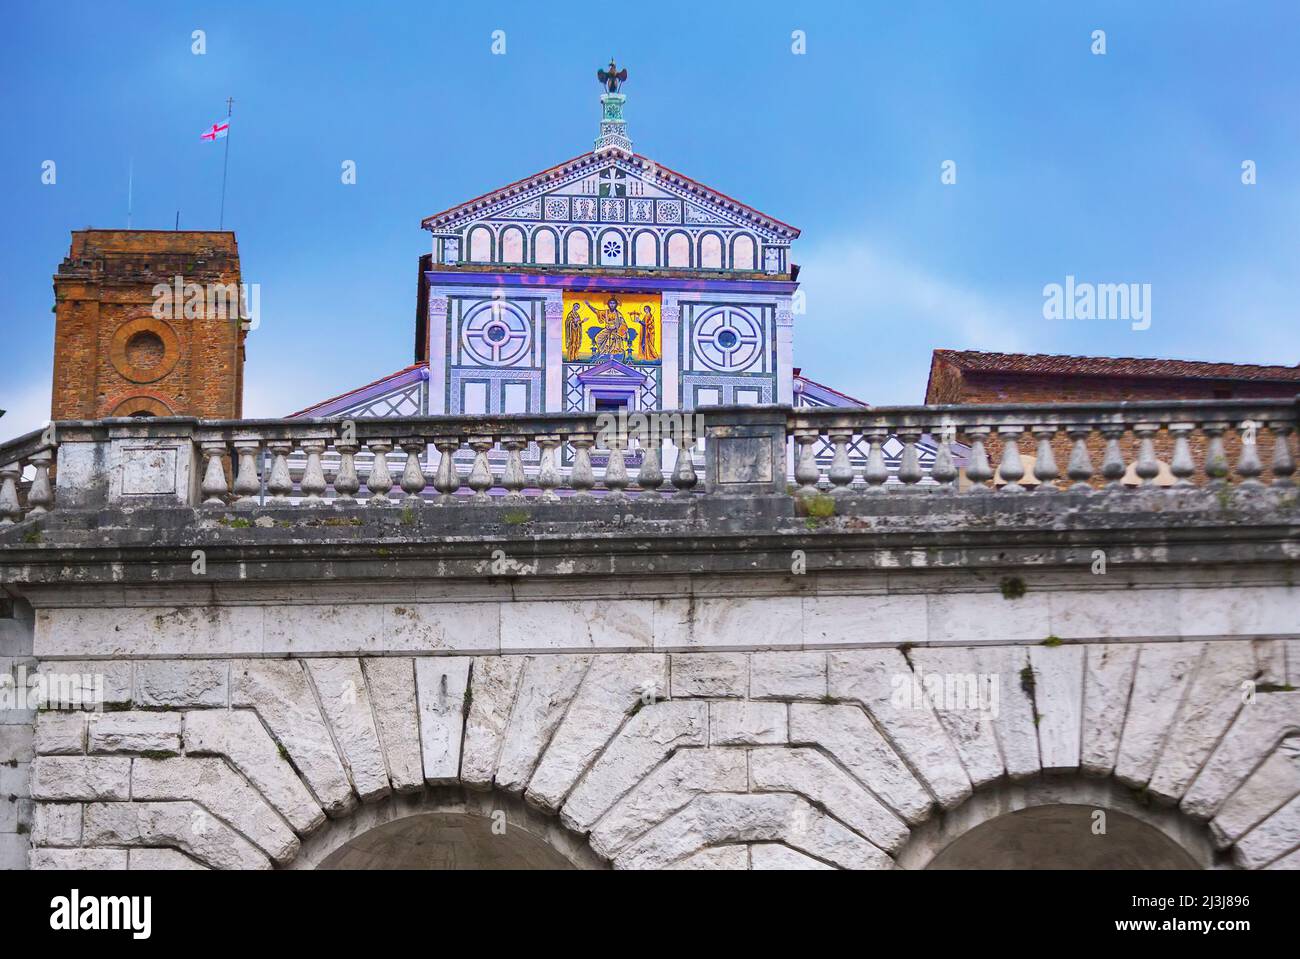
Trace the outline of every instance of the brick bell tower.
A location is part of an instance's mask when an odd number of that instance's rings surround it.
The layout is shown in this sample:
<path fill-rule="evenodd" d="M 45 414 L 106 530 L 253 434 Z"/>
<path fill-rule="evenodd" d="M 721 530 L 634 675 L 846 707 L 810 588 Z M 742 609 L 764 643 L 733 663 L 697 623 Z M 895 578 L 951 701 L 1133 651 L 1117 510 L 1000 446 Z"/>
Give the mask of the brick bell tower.
<path fill-rule="evenodd" d="M 243 362 L 247 323 L 241 321 L 241 273 L 234 232 L 111 230 L 73 231 L 70 251 L 54 277 L 56 324 L 51 420 L 136 416 L 195 416 L 203 418 L 239 418 L 242 414 Z"/>

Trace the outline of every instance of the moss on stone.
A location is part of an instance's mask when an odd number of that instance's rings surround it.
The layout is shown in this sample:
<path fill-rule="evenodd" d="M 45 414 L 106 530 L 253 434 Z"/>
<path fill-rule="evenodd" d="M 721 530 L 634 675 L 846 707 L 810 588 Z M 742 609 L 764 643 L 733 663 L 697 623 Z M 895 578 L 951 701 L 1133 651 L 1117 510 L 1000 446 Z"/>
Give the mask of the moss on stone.
<path fill-rule="evenodd" d="M 1022 597 L 1027 593 L 1027 588 L 1024 580 L 1019 577 L 1014 576 L 1010 577 L 1006 577 L 1001 580 L 1000 587 L 1003 598 L 1009 600 L 1014 600 Z"/>

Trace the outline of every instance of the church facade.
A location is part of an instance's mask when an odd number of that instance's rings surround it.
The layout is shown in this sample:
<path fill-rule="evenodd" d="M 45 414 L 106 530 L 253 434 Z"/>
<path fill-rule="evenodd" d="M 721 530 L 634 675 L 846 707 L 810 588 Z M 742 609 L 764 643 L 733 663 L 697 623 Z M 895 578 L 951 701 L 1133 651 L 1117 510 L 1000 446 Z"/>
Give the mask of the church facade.
<path fill-rule="evenodd" d="M 800 230 L 633 151 L 624 116 L 626 71 L 611 65 L 597 74 L 604 88 L 599 135 L 591 151 L 425 218 L 421 225 L 432 235 L 432 251 L 421 259 L 414 364 L 388 377 L 303 410 L 298 416 L 379 416 L 433 414 L 497 414 L 617 410 L 689 410 L 718 405 L 865 405 L 795 374 L 793 356 L 794 317 L 802 312 L 797 268 L 790 255 Z"/>

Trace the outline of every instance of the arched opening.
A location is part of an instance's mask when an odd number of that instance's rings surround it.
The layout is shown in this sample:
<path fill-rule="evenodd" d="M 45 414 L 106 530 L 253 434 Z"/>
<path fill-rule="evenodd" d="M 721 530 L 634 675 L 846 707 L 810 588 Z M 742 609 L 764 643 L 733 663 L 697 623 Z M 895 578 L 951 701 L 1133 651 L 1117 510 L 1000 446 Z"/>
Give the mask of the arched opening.
<path fill-rule="evenodd" d="M 1212 868 L 1227 864 L 1227 858 L 1216 852 L 1206 827 L 1173 808 L 1143 802 L 1137 794 L 1110 779 L 1096 779 L 1075 775 L 1055 775 L 1018 783 L 1002 782 L 980 790 L 956 808 L 940 813 L 913 829 L 910 839 L 896 857 L 900 867 L 911 869 L 1057 869 L 1090 870 L 1125 869 L 1155 870 Z"/>
<path fill-rule="evenodd" d="M 606 869 L 607 864 L 589 848 L 585 840 L 564 828 L 556 818 L 542 814 L 514 796 L 498 792 L 477 792 L 449 786 L 406 795 L 391 796 L 379 802 L 362 805 L 349 816 L 329 822 L 306 840 L 290 868 L 457 870 L 507 869 Z"/>
<path fill-rule="evenodd" d="M 979 825 L 947 846 L 928 864 L 927 869 L 1061 869 L 1084 870 L 1125 869 L 1196 869 L 1196 860 L 1160 830 L 1120 811 L 1099 810 L 1079 805 L 1048 805 L 1010 812 Z M 1093 831 L 1104 824 L 1105 833 Z"/>

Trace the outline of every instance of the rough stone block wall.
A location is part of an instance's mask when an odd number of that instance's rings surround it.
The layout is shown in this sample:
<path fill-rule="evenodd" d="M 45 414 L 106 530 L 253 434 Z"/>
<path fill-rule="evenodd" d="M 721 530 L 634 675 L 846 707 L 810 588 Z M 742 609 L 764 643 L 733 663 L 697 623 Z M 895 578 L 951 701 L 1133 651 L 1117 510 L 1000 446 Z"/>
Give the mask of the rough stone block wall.
<path fill-rule="evenodd" d="M 6 708 L 0 704 L 0 870 L 27 869 L 29 840 L 33 817 L 29 786 L 30 765 L 33 755 L 33 724 L 36 711 L 29 709 Z M 0 598 L 0 676 L 10 677 L 7 691 L 15 690 L 21 667 L 31 671 L 36 665 L 32 658 L 33 618 L 31 607 L 24 602 Z"/>
<path fill-rule="evenodd" d="M 425 790 L 457 787 L 555 816 L 555 843 L 572 861 L 623 868 L 751 869 L 890 868 L 934 854 L 912 841 L 918 827 L 990 787 L 1070 774 L 1108 779 L 1148 796 L 1202 839 L 1194 854 L 1207 866 L 1216 847 L 1243 869 L 1300 867 L 1300 776 L 1291 751 L 1300 718 L 1300 693 L 1284 688 L 1300 671 L 1300 651 L 1279 641 L 1227 641 L 769 651 L 102 661 L 111 712 L 39 714 L 32 769 L 34 868 L 264 868 L 319 865 L 354 835 L 367 810 L 395 810 Z M 899 679 L 928 673 L 996 676 L 1002 693 L 997 710 L 898 702 Z M 1241 683 L 1249 678 L 1261 687 L 1253 702 L 1243 701 Z M 461 802 L 487 815 L 491 800 Z"/>

